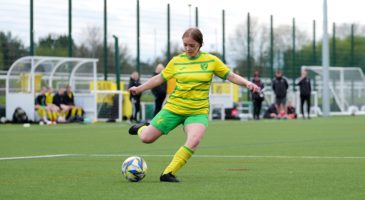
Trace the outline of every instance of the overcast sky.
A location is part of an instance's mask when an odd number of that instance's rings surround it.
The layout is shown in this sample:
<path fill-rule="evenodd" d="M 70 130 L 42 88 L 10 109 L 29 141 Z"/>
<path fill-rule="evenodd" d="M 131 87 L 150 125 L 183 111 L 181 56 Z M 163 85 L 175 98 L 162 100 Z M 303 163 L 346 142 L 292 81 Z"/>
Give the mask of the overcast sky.
<path fill-rule="evenodd" d="M 161 55 L 161 51 L 166 45 L 166 7 L 169 2 L 171 6 L 171 38 L 173 42 L 179 42 L 182 34 L 185 29 L 195 24 L 195 7 L 199 7 L 199 25 L 204 35 L 206 51 L 214 50 L 221 51 L 221 35 L 222 22 L 221 18 L 222 8 L 226 13 L 226 41 L 236 28 L 245 21 L 248 12 L 261 23 L 269 23 L 270 15 L 274 15 L 274 22 L 275 26 L 286 24 L 290 26 L 295 16 L 297 27 L 311 33 L 313 20 L 317 20 L 317 35 L 322 34 L 322 20 L 323 0 L 226 0 L 222 1 L 208 0 L 140 0 L 141 12 L 141 59 L 146 59 Z M 136 50 L 136 0 L 108 0 L 108 40 L 112 43 L 112 34 L 118 35 L 121 43 L 128 46 L 134 57 Z M 35 41 L 49 33 L 60 34 L 67 34 L 68 22 L 68 0 L 34 0 L 35 22 L 34 20 Z M 0 31 L 10 31 L 16 36 L 22 39 L 27 47 L 29 44 L 29 0 L 1 0 L 0 11 Z M 103 27 L 103 0 L 73 0 L 73 36 L 76 43 L 82 43 L 85 27 L 92 26 Z M 329 26 L 334 22 L 338 24 L 345 23 L 357 23 L 364 24 L 365 16 L 362 0 L 328 0 L 328 14 Z"/>

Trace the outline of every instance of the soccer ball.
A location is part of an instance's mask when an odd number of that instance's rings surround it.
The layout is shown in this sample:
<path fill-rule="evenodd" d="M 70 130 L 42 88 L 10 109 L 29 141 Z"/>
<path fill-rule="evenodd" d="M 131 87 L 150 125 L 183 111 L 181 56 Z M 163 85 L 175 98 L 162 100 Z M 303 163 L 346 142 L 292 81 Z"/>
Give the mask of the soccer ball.
<path fill-rule="evenodd" d="M 122 170 L 122 175 L 128 180 L 132 182 L 138 182 L 142 180 L 145 176 L 147 171 L 147 165 L 143 158 L 138 156 L 132 156 L 128 158 L 123 162 L 121 172 Z"/>

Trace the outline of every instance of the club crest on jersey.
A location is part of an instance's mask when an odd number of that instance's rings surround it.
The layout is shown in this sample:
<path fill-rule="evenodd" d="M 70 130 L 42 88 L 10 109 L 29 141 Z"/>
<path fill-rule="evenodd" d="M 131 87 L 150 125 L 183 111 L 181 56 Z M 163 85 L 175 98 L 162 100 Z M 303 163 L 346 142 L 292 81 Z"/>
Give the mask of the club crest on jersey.
<path fill-rule="evenodd" d="M 202 71 L 203 70 L 207 70 L 208 66 L 208 63 L 202 63 L 201 66 Z"/>

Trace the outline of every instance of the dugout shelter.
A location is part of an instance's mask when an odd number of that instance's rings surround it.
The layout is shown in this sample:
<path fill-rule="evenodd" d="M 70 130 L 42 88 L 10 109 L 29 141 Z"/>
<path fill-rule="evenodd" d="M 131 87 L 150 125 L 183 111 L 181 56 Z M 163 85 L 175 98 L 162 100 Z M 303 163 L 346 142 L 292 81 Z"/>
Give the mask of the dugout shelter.
<path fill-rule="evenodd" d="M 85 111 L 85 115 L 93 119 L 97 119 L 97 109 L 95 88 L 97 88 L 97 65 L 98 59 L 86 58 L 56 57 L 33 56 L 21 57 L 13 63 L 9 69 L 6 76 L 6 118 L 11 121 L 14 110 L 18 107 L 21 107 L 26 113 L 29 119 L 35 120 L 35 98 L 43 86 L 53 87 L 55 92 L 56 92 L 59 87 L 64 87 L 69 84 L 73 89 L 76 105 L 83 107 Z M 93 83 L 93 87 L 89 86 Z"/>

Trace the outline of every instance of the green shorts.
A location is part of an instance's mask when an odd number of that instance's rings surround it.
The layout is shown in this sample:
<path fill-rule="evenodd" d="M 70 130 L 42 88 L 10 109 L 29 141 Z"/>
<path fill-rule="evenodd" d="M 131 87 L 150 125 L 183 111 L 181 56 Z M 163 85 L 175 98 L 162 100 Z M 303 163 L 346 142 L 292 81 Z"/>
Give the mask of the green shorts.
<path fill-rule="evenodd" d="M 163 109 L 152 119 L 151 123 L 154 127 L 161 131 L 164 134 L 168 134 L 168 133 L 179 125 L 182 124 L 185 126 L 189 124 L 195 123 L 202 124 L 207 127 L 208 125 L 208 116 L 207 114 L 187 115 L 179 115 L 165 109 Z"/>

